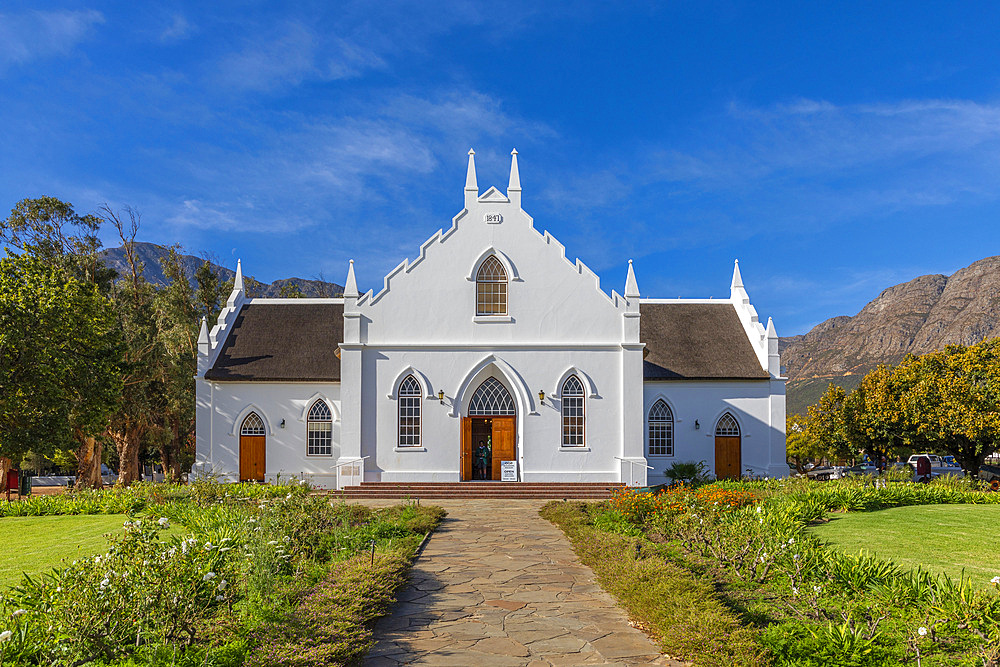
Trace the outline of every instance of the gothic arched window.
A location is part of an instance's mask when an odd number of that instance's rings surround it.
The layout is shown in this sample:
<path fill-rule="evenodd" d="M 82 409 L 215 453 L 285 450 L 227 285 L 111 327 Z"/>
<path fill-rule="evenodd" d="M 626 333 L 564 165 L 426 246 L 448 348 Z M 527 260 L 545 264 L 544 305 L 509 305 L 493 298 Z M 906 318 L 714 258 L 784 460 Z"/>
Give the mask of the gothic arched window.
<path fill-rule="evenodd" d="M 398 393 L 398 447 L 419 447 L 421 443 L 421 388 L 413 376 L 409 375 L 400 383 Z"/>
<path fill-rule="evenodd" d="M 585 445 L 585 401 L 583 384 L 576 375 L 571 375 L 564 383 L 560 392 L 562 419 L 562 447 L 581 447 Z"/>
<path fill-rule="evenodd" d="M 672 412 L 666 402 L 660 399 L 651 408 L 648 417 L 648 453 L 652 456 L 673 456 L 673 428 L 674 420 Z"/>
<path fill-rule="evenodd" d="M 310 408 L 307 418 L 307 456 L 332 456 L 332 429 L 333 423 L 331 410 L 325 401 L 319 399 Z"/>
<path fill-rule="evenodd" d="M 266 434 L 264 424 L 259 415 L 255 412 L 251 412 L 244 420 L 242 424 L 240 434 L 248 436 L 257 436 Z"/>
<path fill-rule="evenodd" d="M 503 416 L 516 414 L 514 402 L 510 394 L 500 381 L 493 377 L 489 377 L 477 388 L 470 402 L 469 411 L 469 416 Z"/>
<path fill-rule="evenodd" d="M 727 412 L 719 419 L 716 429 L 715 436 L 740 436 L 740 430 L 739 425 L 733 416 Z"/>
<path fill-rule="evenodd" d="M 481 265 L 478 271 L 476 280 L 477 292 L 477 309 L 476 314 L 480 316 L 507 315 L 507 275 L 503 266 L 495 255 L 490 255 Z"/>

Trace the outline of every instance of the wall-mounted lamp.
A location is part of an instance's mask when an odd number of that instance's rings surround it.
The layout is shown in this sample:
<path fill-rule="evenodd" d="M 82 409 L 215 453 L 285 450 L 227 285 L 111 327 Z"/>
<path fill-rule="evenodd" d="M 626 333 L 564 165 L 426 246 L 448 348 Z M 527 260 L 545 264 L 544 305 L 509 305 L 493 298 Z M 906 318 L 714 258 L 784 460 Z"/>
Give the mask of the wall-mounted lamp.
<path fill-rule="evenodd" d="M 540 402 L 540 404 L 544 405 L 544 402 L 545 394 L 544 390 L 540 390 L 538 394 Z"/>
<path fill-rule="evenodd" d="M 438 396 L 440 404 L 443 404 L 445 394 L 443 390 L 439 390 L 438 392 Z"/>
<path fill-rule="evenodd" d="M 285 419 L 282 419 L 279 425 L 280 428 L 284 429 L 285 427 Z"/>
<path fill-rule="evenodd" d="M 697 418 L 694 425 L 696 430 L 700 429 L 700 424 Z"/>

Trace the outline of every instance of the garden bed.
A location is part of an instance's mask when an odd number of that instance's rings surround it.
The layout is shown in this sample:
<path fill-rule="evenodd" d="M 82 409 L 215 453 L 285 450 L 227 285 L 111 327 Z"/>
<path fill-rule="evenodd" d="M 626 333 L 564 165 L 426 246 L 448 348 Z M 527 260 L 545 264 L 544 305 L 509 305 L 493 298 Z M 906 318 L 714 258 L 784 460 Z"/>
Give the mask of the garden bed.
<path fill-rule="evenodd" d="M 442 509 L 404 504 L 377 510 L 310 495 L 303 485 L 265 486 L 200 483 L 189 486 L 141 485 L 130 489 L 71 494 L 4 505 L 3 511 L 44 515 L 117 513 L 125 509 L 130 515 L 122 533 L 110 536 L 107 553 L 82 557 L 40 576 L 27 576 L 0 601 L 0 655 L 3 664 L 104 665 L 337 665 L 359 660 L 371 645 L 369 624 L 388 609 L 421 540 L 444 517 Z M 170 525 L 183 525 L 184 535 L 170 534 Z"/>
<path fill-rule="evenodd" d="M 869 554 L 851 555 L 825 546 L 806 526 L 824 522 L 831 512 L 864 512 L 898 506 L 1000 504 L 1000 494 L 971 490 L 955 480 L 925 485 L 898 483 L 876 488 L 870 482 L 853 480 L 822 483 L 788 480 L 757 482 L 721 482 L 694 489 L 680 486 L 661 494 L 625 493 L 605 503 L 550 503 L 542 514 L 564 529 L 580 556 L 636 622 L 657 639 L 665 653 L 704 665 L 751 664 L 800 665 L 875 665 L 896 664 L 996 666 L 1000 650 L 1000 577 L 985 590 L 965 580 L 904 568 Z"/>

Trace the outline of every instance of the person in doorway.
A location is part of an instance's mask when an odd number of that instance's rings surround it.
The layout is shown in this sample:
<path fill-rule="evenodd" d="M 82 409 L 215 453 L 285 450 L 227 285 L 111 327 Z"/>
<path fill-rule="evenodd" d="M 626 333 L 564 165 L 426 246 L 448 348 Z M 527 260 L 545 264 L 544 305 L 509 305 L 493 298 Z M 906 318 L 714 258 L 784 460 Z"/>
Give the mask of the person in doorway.
<path fill-rule="evenodd" d="M 475 464 L 478 470 L 478 475 L 476 475 L 476 479 L 485 480 L 487 479 L 487 473 L 489 457 L 489 449 L 484 441 L 480 440 L 477 449 L 475 459 Z"/>

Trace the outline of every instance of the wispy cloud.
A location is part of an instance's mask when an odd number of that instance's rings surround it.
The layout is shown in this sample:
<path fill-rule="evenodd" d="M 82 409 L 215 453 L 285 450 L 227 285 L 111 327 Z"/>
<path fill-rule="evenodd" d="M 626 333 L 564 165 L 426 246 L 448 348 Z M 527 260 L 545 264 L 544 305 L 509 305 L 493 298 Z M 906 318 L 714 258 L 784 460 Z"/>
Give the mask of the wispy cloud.
<path fill-rule="evenodd" d="M 214 78 L 223 85 L 238 90 L 269 91 L 284 87 L 297 85 L 305 80 L 329 81 L 356 77 L 368 70 L 382 67 L 385 63 L 376 53 L 362 45 L 340 37 L 322 35 L 301 22 L 286 22 L 268 35 L 253 35 L 240 50 L 222 57 Z"/>
<path fill-rule="evenodd" d="M 164 42 L 169 42 L 182 40 L 193 34 L 195 28 L 182 13 L 174 13 L 170 20 L 170 25 L 165 28 L 160 34 L 160 40 Z"/>
<path fill-rule="evenodd" d="M 94 10 L 66 11 L 31 11 L 15 14 L 0 14 L 0 70 L 10 65 L 27 63 L 35 59 L 68 54 L 89 35 L 94 27 L 104 22 L 104 16 L 99 12 Z"/>

